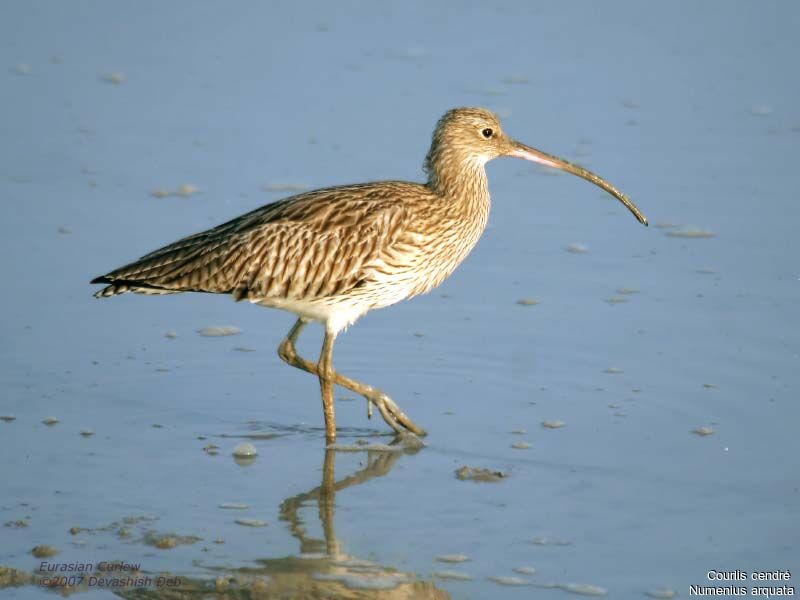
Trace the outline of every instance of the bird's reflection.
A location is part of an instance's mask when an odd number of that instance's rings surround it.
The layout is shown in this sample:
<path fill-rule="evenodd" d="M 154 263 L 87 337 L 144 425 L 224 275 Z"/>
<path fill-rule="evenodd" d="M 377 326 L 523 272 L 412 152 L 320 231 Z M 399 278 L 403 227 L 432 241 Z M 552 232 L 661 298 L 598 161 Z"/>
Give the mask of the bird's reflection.
<path fill-rule="evenodd" d="M 369 446 L 359 449 L 367 458 L 365 467 L 337 481 L 335 474 L 337 450 L 327 449 L 324 454 L 321 484 L 309 491 L 288 498 L 280 504 L 280 519 L 287 524 L 289 532 L 299 543 L 299 553 L 288 556 L 258 560 L 245 567 L 205 566 L 211 577 L 191 577 L 178 573 L 159 573 L 161 579 L 180 583 L 144 588 L 105 589 L 122 598 L 176 600 L 203 598 L 221 600 L 253 598 L 290 600 L 299 599 L 351 600 L 364 599 L 391 600 L 416 599 L 445 600 L 451 597 L 429 581 L 421 581 L 413 574 L 347 554 L 335 532 L 336 493 L 388 474 L 402 456 L 415 450 L 401 446 Z M 0 589 L 30 585 L 52 587 L 64 596 L 92 590 L 85 583 L 72 587 L 61 587 L 46 582 L 43 573 L 26 573 L 0 565 Z M 312 502 L 316 502 L 323 539 L 310 536 L 300 513 Z"/>
<path fill-rule="evenodd" d="M 418 580 L 414 575 L 345 553 L 335 530 L 336 493 L 367 482 L 372 479 L 386 475 L 403 455 L 403 451 L 366 451 L 366 465 L 355 473 L 337 480 L 335 474 L 336 450 L 325 450 L 321 484 L 314 489 L 286 499 L 280 506 L 280 518 L 287 523 L 290 532 L 299 542 L 300 552 L 298 556 L 259 561 L 263 569 L 261 573 L 269 575 L 269 590 L 282 598 L 306 597 L 313 598 L 348 599 L 365 597 L 384 599 L 417 598 L 441 599 L 450 598 L 446 592 L 436 589 L 432 583 Z M 301 509 L 311 502 L 316 502 L 323 539 L 310 536 L 301 515 Z M 302 591 L 301 595 L 292 595 L 294 591 Z"/>
<path fill-rule="evenodd" d="M 280 506 L 280 519 L 287 524 L 289 532 L 299 543 L 299 554 L 290 556 L 257 560 L 257 567 L 211 569 L 217 576 L 215 588 L 209 589 L 209 580 L 185 580 L 180 589 L 127 591 L 118 594 L 126 598 L 194 598 L 202 588 L 203 598 L 258 598 L 348 600 L 365 598 L 383 600 L 419 599 L 442 600 L 449 599 L 450 595 L 439 589 L 430 581 L 420 581 L 414 575 L 345 553 L 335 531 L 336 493 L 388 474 L 403 455 L 414 450 L 387 450 L 387 446 L 378 450 L 366 450 L 366 465 L 354 473 L 337 480 L 335 474 L 337 450 L 329 449 L 324 452 L 321 483 L 311 490 L 285 499 Z M 322 531 L 322 540 L 310 535 L 301 514 L 302 509 L 312 502 L 316 502 Z"/>
<path fill-rule="evenodd" d="M 287 523 L 291 534 L 299 541 L 301 554 L 305 555 L 323 552 L 330 557 L 340 557 L 340 548 L 335 533 L 334 519 L 335 513 L 335 496 L 338 491 L 361 484 L 374 478 L 384 476 L 391 470 L 402 454 L 400 451 L 367 451 L 367 466 L 337 482 L 335 476 L 336 450 L 328 449 L 324 454 L 321 485 L 307 492 L 286 499 L 280 506 L 280 518 Z M 309 501 L 317 501 L 320 522 L 323 530 L 324 540 L 315 539 L 308 536 L 303 521 L 299 514 L 300 508 Z"/>

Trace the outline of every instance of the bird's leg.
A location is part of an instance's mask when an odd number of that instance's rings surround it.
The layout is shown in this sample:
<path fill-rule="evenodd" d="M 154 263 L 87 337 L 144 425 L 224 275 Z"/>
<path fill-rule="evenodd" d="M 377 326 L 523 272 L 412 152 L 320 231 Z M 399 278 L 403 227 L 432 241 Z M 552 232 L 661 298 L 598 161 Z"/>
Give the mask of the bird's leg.
<path fill-rule="evenodd" d="M 363 396 L 378 408 L 385 422 L 396 432 L 401 433 L 403 428 L 418 435 L 425 435 L 425 431 L 420 428 L 408 417 L 404 414 L 391 398 L 380 390 L 347 377 L 332 370 L 333 382 Z M 300 317 L 280 345 L 278 351 L 280 358 L 290 365 L 315 375 L 319 376 L 318 365 L 298 355 L 296 351 L 295 343 L 307 321 Z"/>
<path fill-rule="evenodd" d="M 336 336 L 336 333 L 326 328 L 322 349 L 317 369 L 321 388 L 322 399 L 325 422 L 326 436 L 326 441 L 329 445 L 335 442 L 336 434 L 336 430 L 334 409 L 333 390 L 334 383 L 333 379 L 334 373 L 332 362 L 333 347 Z"/>

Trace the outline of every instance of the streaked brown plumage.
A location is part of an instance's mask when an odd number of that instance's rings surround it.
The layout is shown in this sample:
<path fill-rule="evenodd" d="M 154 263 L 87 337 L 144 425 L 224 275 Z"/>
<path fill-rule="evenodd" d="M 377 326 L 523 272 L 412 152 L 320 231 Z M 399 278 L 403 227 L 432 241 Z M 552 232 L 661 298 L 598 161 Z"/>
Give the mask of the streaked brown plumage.
<path fill-rule="evenodd" d="M 332 391 L 334 382 L 363 395 L 379 409 L 385 421 L 398 432 L 404 429 L 420 434 L 424 433 L 381 391 L 341 375 L 332 368 L 332 349 L 335 336 L 365 313 L 426 292 L 439 285 L 459 265 L 475 245 L 487 223 L 490 201 L 484 163 L 501 155 L 515 156 L 571 172 L 600 186 L 625 204 L 642 224 L 646 219 L 624 195 L 600 178 L 582 168 L 512 140 L 503 133 L 499 122 L 490 111 L 479 108 L 461 108 L 448 111 L 438 122 L 424 167 L 429 176 L 427 184 L 390 181 L 335 187 L 308 192 L 267 205 L 207 231 L 186 237 L 92 281 L 109 284 L 94 296 L 105 297 L 128 292 L 158 294 L 192 291 L 230 294 L 236 299 L 291 311 L 300 317 L 279 348 L 279 355 L 290 364 L 320 377 L 328 443 L 335 439 Z M 324 323 L 326 334 L 318 364 L 297 356 L 294 345 L 303 326 L 312 319 Z"/>

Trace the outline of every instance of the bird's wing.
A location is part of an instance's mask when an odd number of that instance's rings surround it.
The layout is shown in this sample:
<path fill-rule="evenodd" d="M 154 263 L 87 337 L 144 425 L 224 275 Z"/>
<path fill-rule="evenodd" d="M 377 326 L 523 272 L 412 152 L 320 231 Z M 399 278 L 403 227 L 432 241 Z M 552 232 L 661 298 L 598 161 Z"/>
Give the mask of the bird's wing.
<path fill-rule="evenodd" d="M 268 298 L 311 299 L 340 294 L 359 285 L 381 253 L 401 235 L 407 220 L 407 212 L 390 185 L 369 184 L 319 190 L 267 205 L 207 231 L 190 236 L 146 255 L 137 261 L 97 278 L 92 282 L 111 284 L 98 295 L 111 295 L 128 291 L 159 293 L 190 291 L 230 293 L 237 299 L 259 300 Z"/>

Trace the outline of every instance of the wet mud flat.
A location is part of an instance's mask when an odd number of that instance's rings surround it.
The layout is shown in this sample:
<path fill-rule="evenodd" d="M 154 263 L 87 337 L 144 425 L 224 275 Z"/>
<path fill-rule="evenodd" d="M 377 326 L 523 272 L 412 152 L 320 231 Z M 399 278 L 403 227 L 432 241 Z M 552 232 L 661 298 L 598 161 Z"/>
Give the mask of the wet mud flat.
<path fill-rule="evenodd" d="M 797 5 L 716 2 L 646 5 L 638 2 L 466 5 L 457 11 L 423 2 L 341 9 L 328 4 L 219 6 L 77 4 L 7 1 L 0 24 L 4 50 L 0 120 L 0 266 L 5 286 L 0 311 L 0 598 L 189 597 L 458 598 L 685 597 L 690 586 L 710 585 L 708 570 L 781 571 L 800 553 L 797 509 L 800 331 L 797 327 L 798 185 L 790 160 L 800 150 L 800 91 L 790 74 L 796 54 Z M 435 120 L 446 108 L 483 105 L 498 113 L 510 134 L 607 176 L 650 217 L 651 228 L 640 227 L 588 184 L 511 161 L 496 161 L 487 169 L 493 204 L 488 229 L 467 261 L 433 293 L 369 315 L 337 341 L 336 369 L 384 390 L 430 433 L 422 449 L 398 449 L 378 419 L 368 421 L 363 400 L 337 391 L 338 451 L 325 451 L 317 380 L 282 364 L 274 352 L 293 322 L 290 315 L 204 295 L 95 301 L 87 282 L 97 274 L 178 238 L 305 189 L 377 179 L 417 179 Z M 319 355 L 320 330 L 311 326 L 299 349 L 309 358 Z M 52 578 L 77 574 L 98 577 L 94 584 Z M 99 565 L 130 565 L 131 570 L 107 571 Z"/>

